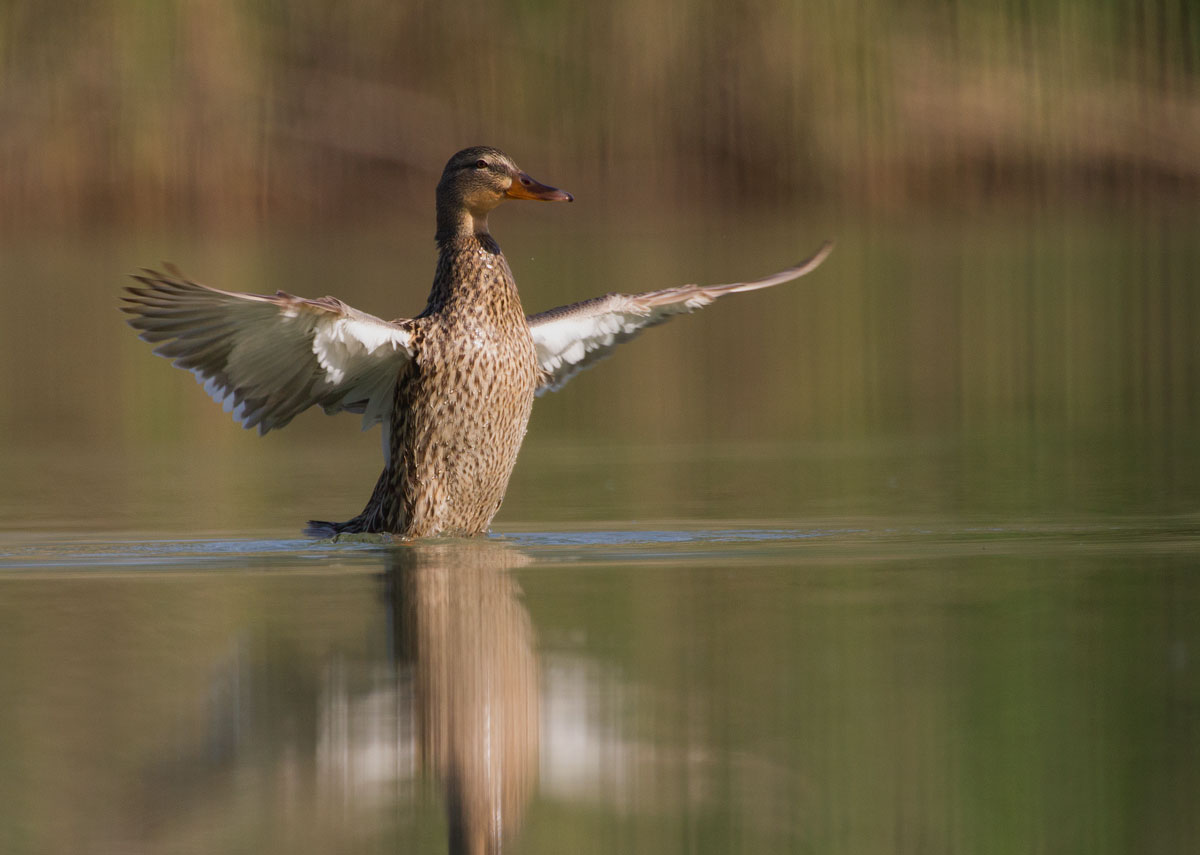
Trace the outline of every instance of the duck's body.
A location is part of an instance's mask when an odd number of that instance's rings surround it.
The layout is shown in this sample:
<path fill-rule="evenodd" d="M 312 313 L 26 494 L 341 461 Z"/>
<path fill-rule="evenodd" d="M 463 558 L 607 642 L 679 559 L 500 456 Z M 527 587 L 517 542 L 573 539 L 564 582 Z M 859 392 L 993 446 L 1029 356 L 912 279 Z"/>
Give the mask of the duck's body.
<path fill-rule="evenodd" d="M 328 413 L 346 410 L 364 415 L 364 427 L 383 422 L 385 465 L 365 510 L 346 523 L 310 522 L 308 533 L 319 536 L 369 532 L 389 533 L 406 538 L 484 533 L 501 505 L 537 393 L 560 388 L 573 376 L 645 328 L 703 306 L 724 294 L 772 286 L 799 277 L 818 266 L 832 246 L 827 244 L 809 260 L 762 280 L 704 287 L 689 285 L 632 295 L 616 293 L 526 317 L 509 267 L 488 229 L 487 214 L 506 198 L 571 201 L 571 195 L 535 182 L 499 150 L 475 146 L 451 157 L 437 188 L 438 264 L 427 307 L 416 319 L 385 322 L 330 297 L 310 301 L 281 292 L 268 296 L 222 291 L 190 282 L 173 268 L 136 277 L 145 287 L 129 288 L 130 323 L 162 354 L 189 371 L 245 426 L 264 432 L 285 425 L 302 410 L 317 404 Z"/>
<path fill-rule="evenodd" d="M 346 523 L 310 522 L 308 533 L 319 536 L 363 532 L 391 532 L 410 538 L 442 534 L 470 535 L 486 531 L 501 504 L 529 421 L 539 372 L 532 339 L 511 272 L 497 244 L 487 235 L 461 235 L 442 244 L 434 286 L 427 309 L 413 321 L 412 358 L 397 377 L 386 464 L 364 512 Z"/>

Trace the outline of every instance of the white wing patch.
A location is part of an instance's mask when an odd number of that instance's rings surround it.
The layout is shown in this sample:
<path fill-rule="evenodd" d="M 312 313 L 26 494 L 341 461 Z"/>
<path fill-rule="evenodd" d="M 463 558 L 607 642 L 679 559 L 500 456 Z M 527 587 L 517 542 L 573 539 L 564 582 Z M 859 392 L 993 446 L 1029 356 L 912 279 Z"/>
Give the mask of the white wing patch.
<path fill-rule="evenodd" d="M 539 387 L 537 394 L 560 389 L 570 378 L 593 362 L 606 357 L 617 345 L 634 337 L 642 329 L 658 322 L 650 311 L 627 305 L 628 299 L 625 295 L 610 295 L 595 301 L 609 304 L 603 309 L 597 306 L 594 313 L 567 315 L 551 322 L 531 323 L 536 355 L 543 370 L 550 379 Z"/>
<path fill-rule="evenodd" d="M 535 348 L 544 368 L 556 370 L 562 364 L 575 364 L 581 361 L 588 352 L 612 346 L 617 342 L 618 336 L 633 336 L 644 324 L 647 315 L 628 315 L 615 311 L 593 316 L 568 318 L 556 323 L 539 325 L 533 328 Z"/>
<path fill-rule="evenodd" d="M 389 348 L 392 353 L 406 348 L 411 337 L 399 328 L 385 329 L 377 325 L 364 324 L 348 318 L 339 318 L 318 323 L 314 326 L 311 349 L 317 360 L 326 373 L 325 381 L 331 385 L 341 384 L 363 358 L 376 358 L 381 348 Z"/>

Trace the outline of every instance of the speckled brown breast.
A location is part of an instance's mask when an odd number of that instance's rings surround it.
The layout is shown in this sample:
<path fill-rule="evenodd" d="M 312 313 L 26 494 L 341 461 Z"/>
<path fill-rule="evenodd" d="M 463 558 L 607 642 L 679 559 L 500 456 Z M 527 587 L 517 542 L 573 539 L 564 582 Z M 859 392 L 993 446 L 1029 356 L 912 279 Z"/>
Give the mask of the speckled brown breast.
<path fill-rule="evenodd" d="M 443 246 L 428 307 L 414 322 L 414 359 L 398 378 L 391 424 L 389 459 L 366 509 L 342 531 L 386 531 L 410 538 L 441 534 L 469 535 L 485 532 L 500 506 L 527 427 L 538 377 L 534 347 L 512 276 L 499 248 L 488 235 L 455 239 L 455 246 Z"/>

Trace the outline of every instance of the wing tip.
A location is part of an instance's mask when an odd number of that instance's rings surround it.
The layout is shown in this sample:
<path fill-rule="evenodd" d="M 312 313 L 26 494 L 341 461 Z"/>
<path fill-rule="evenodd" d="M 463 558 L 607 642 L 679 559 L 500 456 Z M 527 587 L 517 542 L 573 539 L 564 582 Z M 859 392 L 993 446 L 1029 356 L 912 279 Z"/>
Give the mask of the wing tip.
<path fill-rule="evenodd" d="M 822 243 L 816 252 L 806 261 L 801 263 L 803 265 L 812 265 L 813 269 L 822 263 L 832 252 L 837 242 L 831 238 L 827 238 Z"/>
<path fill-rule="evenodd" d="M 811 272 L 821 265 L 832 252 L 836 242 L 832 239 L 825 239 L 814 253 L 807 258 L 798 262 L 784 272 L 791 275 L 795 278 Z M 766 277 L 766 279 L 772 279 L 773 277 Z"/>

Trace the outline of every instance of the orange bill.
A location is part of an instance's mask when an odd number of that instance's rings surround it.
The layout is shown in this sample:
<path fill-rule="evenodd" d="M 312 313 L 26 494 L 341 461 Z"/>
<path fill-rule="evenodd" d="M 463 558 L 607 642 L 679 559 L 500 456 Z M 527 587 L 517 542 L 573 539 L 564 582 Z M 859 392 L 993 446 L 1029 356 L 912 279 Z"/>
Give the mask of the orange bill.
<path fill-rule="evenodd" d="M 573 201 L 573 196 L 569 193 L 550 186 L 539 183 L 524 172 L 518 172 L 506 193 L 509 198 L 543 201 Z"/>

